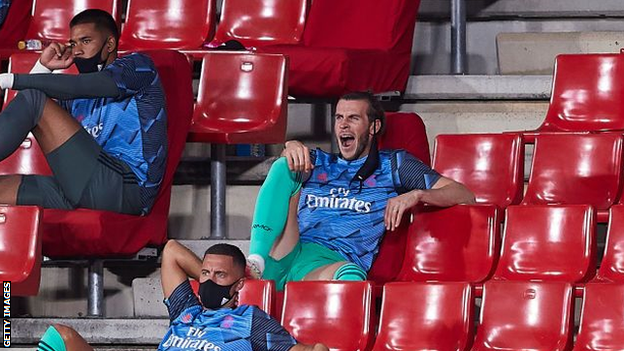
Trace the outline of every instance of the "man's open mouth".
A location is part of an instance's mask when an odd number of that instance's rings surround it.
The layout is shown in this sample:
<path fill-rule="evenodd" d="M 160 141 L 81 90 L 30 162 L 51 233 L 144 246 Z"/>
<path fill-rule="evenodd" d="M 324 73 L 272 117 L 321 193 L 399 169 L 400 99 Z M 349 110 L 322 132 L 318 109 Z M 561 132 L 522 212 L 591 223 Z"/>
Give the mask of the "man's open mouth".
<path fill-rule="evenodd" d="M 340 143 L 342 147 L 349 147 L 353 145 L 355 141 L 355 137 L 351 135 L 341 135 L 339 138 Z"/>

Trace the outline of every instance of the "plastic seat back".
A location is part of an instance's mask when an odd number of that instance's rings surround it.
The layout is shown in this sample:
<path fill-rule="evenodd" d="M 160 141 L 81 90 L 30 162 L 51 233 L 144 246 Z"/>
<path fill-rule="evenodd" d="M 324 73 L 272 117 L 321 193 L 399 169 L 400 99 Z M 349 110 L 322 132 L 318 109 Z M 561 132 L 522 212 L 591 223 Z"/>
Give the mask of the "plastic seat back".
<path fill-rule="evenodd" d="M 415 17 L 421 0 L 394 0 L 381 2 L 376 0 L 313 0 L 303 36 L 304 46 L 328 48 L 391 50 L 396 50 L 400 52 L 410 52 L 413 38 Z M 357 10 L 357 16 L 353 15 Z M 371 25 L 372 21 L 376 24 Z"/>
<path fill-rule="evenodd" d="M 523 204 L 590 204 L 597 210 L 606 210 L 616 201 L 620 191 L 622 162 L 622 135 L 618 133 L 603 133 L 599 134 L 552 134 L 538 135 L 536 138 L 531 173 Z"/>
<path fill-rule="evenodd" d="M 430 280 L 447 281 L 479 282 L 488 278 L 494 270 L 498 252 L 500 227 L 499 209 L 493 205 L 458 205 L 447 208 L 423 207 L 414 212 L 414 218 L 410 227 L 407 241 L 405 257 L 402 268 L 398 275 L 397 280 L 406 281 L 425 281 Z"/>
<path fill-rule="evenodd" d="M 301 39 L 305 24 L 308 6 L 308 0 L 224 0 L 222 5 L 221 16 L 214 40 L 211 44 L 216 45 L 231 40 L 236 40 L 240 42 L 246 47 L 258 47 L 266 45 L 283 44 L 297 44 Z"/>
<path fill-rule="evenodd" d="M 604 254 L 597 275 L 597 280 L 616 282 L 620 283 L 624 281 L 624 205 L 615 205 L 611 207 L 610 212 L 608 228 Z"/>
<path fill-rule="evenodd" d="M 420 160 L 425 164 L 431 166 L 430 150 L 425 126 L 420 116 L 415 113 L 395 112 L 386 112 L 386 129 L 379 139 L 379 149 L 403 149 Z"/>
<path fill-rule="evenodd" d="M 501 254 L 494 278 L 513 280 L 537 280 L 561 281 L 573 283 L 584 281 L 593 276 L 595 272 L 595 233 L 596 221 L 595 212 L 590 205 L 521 205 L 507 207 Z"/>
<path fill-rule="evenodd" d="M 214 33 L 216 5 L 214 0 L 187 0 L 181 1 L 159 0 L 128 0 L 125 23 L 122 29 L 120 41 L 120 48 L 129 50 L 146 49 L 200 49 L 203 43 L 211 39 Z"/>
<path fill-rule="evenodd" d="M 333 351 L 362 351 L 366 350 L 372 336 L 370 329 L 371 317 L 371 299 L 372 289 L 369 282 L 308 281 L 286 283 L 281 325 L 298 341 L 306 344 L 323 343 Z"/>
<path fill-rule="evenodd" d="M 69 37 L 69 24 L 72 18 L 81 11 L 88 9 L 101 9 L 111 14 L 116 21 L 118 21 L 117 0 L 33 0 L 32 15 L 29 27 L 27 32 L 26 39 L 37 39 L 57 41 L 66 41 Z"/>
<path fill-rule="evenodd" d="M 457 134 L 455 135 L 438 135 L 435 142 L 433 168 L 444 176 L 462 183 L 472 190 L 478 203 L 491 203 L 505 209 L 508 205 L 519 203 L 522 199 L 524 183 L 524 148 L 521 136 L 517 134 Z"/>
<path fill-rule="evenodd" d="M 379 141 L 379 149 L 403 149 L 420 160 L 425 164 L 430 165 L 429 145 L 426 132 L 425 126 L 421 118 L 416 113 L 400 113 L 386 113 L 386 128 L 385 133 L 381 135 Z M 368 279 L 373 281 L 378 284 L 394 280 L 401 267 L 404 257 L 406 241 L 408 234 L 409 216 L 405 216 L 403 221 L 400 226 L 393 231 L 386 231 L 380 244 L 379 251 L 368 274 Z"/>
<path fill-rule="evenodd" d="M 529 282 L 489 281 L 484 284 L 480 321 L 472 351 L 499 350 L 563 351 L 568 350 L 572 341 L 573 291 L 571 284 L 560 282 Z"/>
<path fill-rule="evenodd" d="M 37 295 L 39 289 L 41 272 L 41 245 L 40 224 L 42 211 L 39 207 L 31 206 L 12 206 L 0 205 L 0 236 L 2 243 L 0 247 L 0 278 L 4 281 L 11 281 L 11 294 L 16 296 Z"/>
<path fill-rule="evenodd" d="M 591 283 L 585 285 L 581 313 L 580 326 L 573 351 L 624 350 L 624 285 L 619 284 Z"/>
<path fill-rule="evenodd" d="M 270 315 L 273 315 L 275 302 L 275 284 L 273 280 L 268 280 L 246 279 L 243 287 L 239 293 L 238 305 L 255 305 Z M 195 294 L 198 295 L 199 287 L 199 282 L 195 280 L 191 279 L 190 282 L 192 288 Z"/>
<path fill-rule="evenodd" d="M 211 52 L 204 56 L 201 74 L 199 91 L 191 128 L 190 141 L 196 141 L 235 144 L 240 143 L 280 143 L 285 139 L 287 106 L 287 60 L 285 56 L 277 54 L 255 54 L 240 52 Z"/>
<path fill-rule="evenodd" d="M 388 283 L 384 287 L 379 327 L 374 346 L 372 351 L 411 350 L 428 350 L 433 351 L 452 350 L 459 351 L 466 350 L 472 342 L 473 332 L 473 305 L 471 288 L 469 283 L 426 283 L 411 282 L 407 283 Z"/>
<path fill-rule="evenodd" d="M 624 95 L 624 82 L 620 85 L 620 78 L 624 73 L 624 57 L 620 54 L 563 54 L 556 57 L 551 98 L 549 108 L 543 124 L 539 127 L 537 131 L 570 131 L 574 132 L 620 130 L 624 130 L 624 104 L 621 99 Z"/>

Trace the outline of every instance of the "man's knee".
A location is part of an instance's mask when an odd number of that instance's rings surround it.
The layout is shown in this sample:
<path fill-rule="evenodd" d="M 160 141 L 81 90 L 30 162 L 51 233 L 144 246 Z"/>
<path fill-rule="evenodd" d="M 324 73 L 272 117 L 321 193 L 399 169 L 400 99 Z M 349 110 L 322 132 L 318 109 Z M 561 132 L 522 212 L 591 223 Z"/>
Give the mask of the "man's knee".
<path fill-rule="evenodd" d="M 333 278 L 334 280 L 347 281 L 362 281 L 366 280 L 367 276 L 366 272 L 360 267 L 353 263 L 346 263 L 339 267 L 335 272 Z"/>
<path fill-rule="evenodd" d="M 27 89 L 19 92 L 16 98 L 24 99 L 27 106 L 31 110 L 36 122 L 39 120 L 43 112 L 43 110 L 48 99 L 47 95 L 40 90 L 32 89 Z"/>

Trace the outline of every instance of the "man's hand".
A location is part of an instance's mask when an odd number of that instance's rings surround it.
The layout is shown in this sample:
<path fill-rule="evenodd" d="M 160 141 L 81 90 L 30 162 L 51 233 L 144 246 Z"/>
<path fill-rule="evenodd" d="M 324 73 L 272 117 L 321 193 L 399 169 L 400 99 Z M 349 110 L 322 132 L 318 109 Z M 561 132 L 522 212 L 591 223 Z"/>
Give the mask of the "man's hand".
<path fill-rule="evenodd" d="M 47 68 L 51 70 L 62 69 L 68 68 L 73 62 L 73 56 L 71 47 L 57 42 L 53 42 L 44 49 L 41 54 L 40 59 L 41 64 Z"/>
<path fill-rule="evenodd" d="M 314 168 L 314 166 L 310 160 L 310 152 L 309 148 L 302 143 L 295 140 L 285 142 L 285 149 L 282 151 L 281 156 L 286 157 L 289 169 L 295 172 L 308 172 Z"/>
<path fill-rule="evenodd" d="M 384 218 L 384 222 L 387 230 L 391 230 L 392 231 L 399 226 L 405 212 L 415 206 L 421 201 L 422 195 L 422 191 L 418 190 L 414 190 L 395 197 L 388 200 L 385 211 Z"/>
<path fill-rule="evenodd" d="M 0 74 L 0 89 L 4 90 L 5 89 L 11 89 L 13 86 L 14 79 L 14 75 L 9 73 L 2 73 L 4 74 Z"/>

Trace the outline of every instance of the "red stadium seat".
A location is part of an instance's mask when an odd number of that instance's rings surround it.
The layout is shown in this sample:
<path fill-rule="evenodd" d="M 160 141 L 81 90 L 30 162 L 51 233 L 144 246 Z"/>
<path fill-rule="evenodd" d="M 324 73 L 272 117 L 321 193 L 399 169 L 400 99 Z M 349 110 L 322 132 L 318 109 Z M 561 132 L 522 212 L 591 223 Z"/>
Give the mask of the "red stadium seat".
<path fill-rule="evenodd" d="M 180 1 L 158 0 L 128 0 L 127 4 L 126 19 L 121 33 L 120 44 L 120 50 L 170 49 L 181 50 L 197 50 L 201 52 L 203 43 L 212 39 L 214 33 L 216 5 L 214 0 L 192 0 Z"/>
<path fill-rule="evenodd" d="M 411 282 L 407 283 L 389 283 L 384 286 L 383 298 L 381 308 L 380 323 L 374 346 L 373 351 L 412 350 L 428 350 L 432 351 L 453 350 L 461 351 L 465 350 L 470 346 L 473 336 L 473 299 L 470 284 L 466 283 L 422 283 Z"/>
<path fill-rule="evenodd" d="M 0 238 L 2 245 L 0 245 L 0 280 L 11 282 L 11 294 L 16 296 L 37 295 L 40 286 L 41 266 L 41 245 L 40 224 L 42 211 L 39 207 L 31 206 L 12 206 L 0 205 Z"/>
<path fill-rule="evenodd" d="M 32 134 L 29 134 L 27 138 L 22 143 L 18 149 L 6 159 L 0 161 L 0 175 L 10 175 L 14 174 L 29 175 L 52 175 L 52 172 L 42 151 L 36 140 Z"/>
<path fill-rule="evenodd" d="M 583 302 L 581 314 L 580 326 L 573 351 L 592 351 L 615 350 L 624 350 L 624 285 L 619 284 L 591 283 L 585 285 L 584 289 Z"/>
<path fill-rule="evenodd" d="M 431 163 L 430 150 L 425 126 L 420 116 L 415 113 L 395 112 L 386 112 L 386 129 L 379 139 L 379 149 L 403 149 L 420 160 L 430 167 Z"/>
<path fill-rule="evenodd" d="M 610 210 L 610 215 L 604 254 L 596 278 L 599 281 L 615 282 L 620 283 L 624 282 L 624 205 L 613 205 Z"/>
<path fill-rule="evenodd" d="M 279 44 L 297 44 L 301 39 L 305 24 L 308 6 L 308 0 L 256 0 L 252 1 L 238 0 L 224 0 L 222 5 L 221 16 L 214 39 L 210 46 L 215 47 L 230 40 L 237 40 L 246 47 L 256 47 Z"/>
<path fill-rule="evenodd" d="M 539 133 L 550 132 L 586 132 L 624 130 L 624 106 L 621 97 L 624 93 L 624 83 L 620 84 L 620 78 L 624 73 L 624 57 L 620 54 L 563 54 L 556 57 L 550 105 L 544 121 L 537 130 L 523 132 L 526 139 L 531 140 Z"/>
<path fill-rule="evenodd" d="M 283 55 L 230 52 L 211 52 L 204 56 L 200 80 L 200 86 L 189 137 L 189 141 L 232 144 L 243 143 L 280 143 L 285 140 L 287 107 L 287 60 Z"/>
<path fill-rule="evenodd" d="M 573 290 L 571 284 L 560 282 L 532 282 L 488 281 L 484 285 L 480 322 L 472 351 L 517 350 L 546 351 L 560 351 L 569 350 L 572 345 Z"/>
<path fill-rule="evenodd" d="M 69 24 L 74 15 L 87 9 L 101 9 L 111 14 L 116 21 L 118 20 L 117 0 L 33 0 L 32 16 L 29 27 L 27 32 L 26 39 L 36 39 L 58 41 L 65 41 L 69 39 Z"/>
<path fill-rule="evenodd" d="M 0 27 L 0 60 L 6 60 L 17 49 L 19 41 L 24 39 L 29 26 L 32 5 L 32 1 L 12 1 L 3 23 Z"/>
<path fill-rule="evenodd" d="M 336 97 L 350 91 L 363 90 L 371 90 L 376 93 L 405 90 L 410 71 L 411 52 L 415 22 L 420 0 L 393 0 L 389 1 L 367 0 L 313 0 L 303 35 L 302 43 L 295 45 L 276 45 L 259 48 L 260 51 L 285 54 L 290 58 L 289 81 L 289 92 L 293 96 Z"/>
<path fill-rule="evenodd" d="M 407 247 L 402 269 L 397 276 L 397 280 L 406 281 L 425 281 L 429 280 L 444 281 L 480 282 L 488 278 L 493 272 L 498 254 L 500 224 L 499 211 L 495 205 L 458 205 L 448 208 L 424 207 L 416 209 L 407 241 Z"/>
<path fill-rule="evenodd" d="M 288 61 L 283 55 L 267 54 L 256 54 L 236 52 L 211 52 L 204 55 L 200 79 L 200 86 L 188 141 L 211 143 L 211 199 L 211 237 L 216 238 L 225 238 L 225 189 L 226 185 L 225 158 L 225 144 L 237 144 L 254 143 L 263 144 L 284 142 L 287 122 L 287 73 Z"/>
<path fill-rule="evenodd" d="M 386 131 L 379 139 L 379 149 L 403 149 L 419 159 L 425 164 L 430 165 L 429 146 L 425 126 L 421 118 L 416 113 L 386 113 Z M 404 257 L 406 241 L 408 234 L 409 216 L 405 216 L 403 221 L 400 226 L 393 231 L 387 231 L 384 236 L 380 244 L 379 251 L 368 274 L 368 279 L 373 281 L 379 285 L 394 280 L 401 267 Z"/>
<path fill-rule="evenodd" d="M 288 282 L 285 288 L 284 302 L 282 316 L 282 325 L 297 341 L 308 344 L 323 343 L 332 351 L 366 351 L 372 336 L 370 326 L 372 319 L 372 312 L 371 299 L 372 289 L 369 282 L 308 281 Z"/>
<path fill-rule="evenodd" d="M 608 208 L 615 203 L 619 195 L 621 185 L 622 163 L 622 135 L 618 133 L 602 133 L 600 134 L 558 134 L 538 135 L 535 140 L 535 147 L 531 172 L 523 204 L 591 204 L 598 212 L 598 219 L 600 223 L 606 221 Z"/>
<path fill-rule="evenodd" d="M 275 296 L 276 292 L 275 287 L 275 282 L 271 280 L 246 279 L 243 288 L 239 293 L 238 305 L 255 305 L 270 315 L 275 316 Z M 194 292 L 198 296 L 199 285 L 198 281 L 191 279 L 190 282 Z"/>
<path fill-rule="evenodd" d="M 536 280 L 559 281 L 574 283 L 585 281 L 595 273 L 595 213 L 592 207 L 588 205 L 521 205 L 507 207 L 501 254 L 494 277 L 509 280 Z"/>
<path fill-rule="evenodd" d="M 504 208 L 511 204 L 519 204 L 522 198 L 524 183 L 524 148 L 521 136 L 517 134 L 457 134 L 455 135 L 437 135 L 435 144 L 433 168 L 444 176 L 462 183 L 472 190 L 478 203 L 489 203 Z"/>

